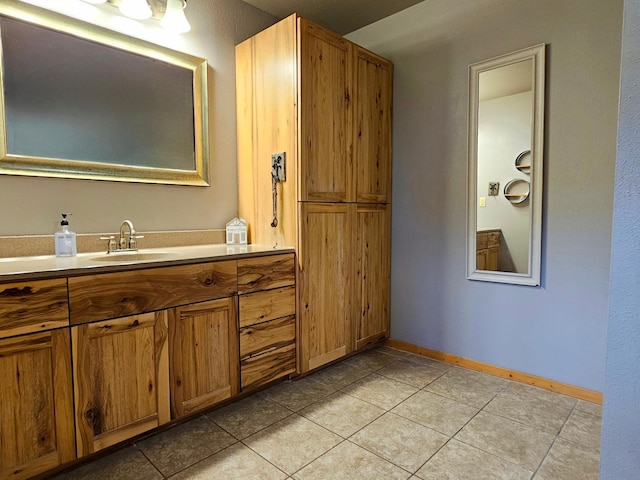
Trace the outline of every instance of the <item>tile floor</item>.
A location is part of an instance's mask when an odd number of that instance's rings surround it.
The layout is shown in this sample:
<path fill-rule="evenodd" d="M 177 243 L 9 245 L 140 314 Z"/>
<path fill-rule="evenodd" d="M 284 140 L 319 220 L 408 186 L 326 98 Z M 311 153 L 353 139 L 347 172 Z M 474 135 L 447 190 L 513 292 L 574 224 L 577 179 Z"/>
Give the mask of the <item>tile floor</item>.
<path fill-rule="evenodd" d="M 350 479 L 547 480 L 598 479 L 601 407 L 580 400 L 413 355 L 386 347 L 381 347 L 360 354 L 295 382 L 285 382 L 243 400 L 206 414 L 69 472 L 59 475 L 56 479 L 157 479 L 328 480 Z"/>

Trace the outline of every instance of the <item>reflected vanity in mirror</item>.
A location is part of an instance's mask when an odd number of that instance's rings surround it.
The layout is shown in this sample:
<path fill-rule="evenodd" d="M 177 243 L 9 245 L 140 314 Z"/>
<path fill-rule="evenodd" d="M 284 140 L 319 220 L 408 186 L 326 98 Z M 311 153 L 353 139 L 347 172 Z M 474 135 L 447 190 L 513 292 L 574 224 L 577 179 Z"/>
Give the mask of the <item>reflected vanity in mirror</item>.
<path fill-rule="evenodd" d="M 467 279 L 536 286 L 540 284 L 543 168 L 544 77 L 545 45 L 541 44 L 471 65 L 469 69 L 469 134 L 467 232 Z"/>
<path fill-rule="evenodd" d="M 204 186 L 208 186 L 207 60 L 181 53 L 14 0 L 5 0 L 0 7 L 1 72 L 0 78 L 0 174 L 58 177 Z"/>

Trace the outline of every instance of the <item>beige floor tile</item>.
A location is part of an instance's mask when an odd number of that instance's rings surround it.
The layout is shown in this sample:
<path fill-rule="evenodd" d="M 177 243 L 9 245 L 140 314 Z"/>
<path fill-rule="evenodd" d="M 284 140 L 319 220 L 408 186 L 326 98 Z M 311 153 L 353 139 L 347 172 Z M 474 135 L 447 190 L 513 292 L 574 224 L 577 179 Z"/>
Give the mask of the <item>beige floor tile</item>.
<path fill-rule="evenodd" d="M 389 480 L 402 480 L 410 478 L 410 473 L 349 442 L 345 441 L 295 474 L 293 479 L 300 480 L 353 480 L 357 479 L 368 480 L 380 479 Z"/>
<path fill-rule="evenodd" d="M 424 387 L 448 371 L 451 367 L 439 362 L 433 361 L 413 361 L 407 358 L 403 358 L 375 372 L 378 374 L 419 388 Z"/>
<path fill-rule="evenodd" d="M 344 388 L 343 392 L 384 409 L 389 410 L 397 405 L 418 391 L 418 389 L 412 386 L 406 384 L 374 373 L 355 383 Z"/>
<path fill-rule="evenodd" d="M 330 387 L 336 390 L 343 388 L 371 374 L 371 369 L 365 366 L 360 365 L 351 365 L 343 362 L 328 367 L 314 373 L 308 378 L 314 381 Z"/>
<path fill-rule="evenodd" d="M 458 440 L 498 456 L 503 459 L 519 465 L 528 470 L 535 471 L 544 457 L 555 438 L 555 435 L 511 420 L 484 412 L 481 412 L 476 416 L 454 437 Z"/>
<path fill-rule="evenodd" d="M 496 394 L 500 392 L 508 385 L 508 381 L 497 377 L 470 370 L 457 367 L 453 367 L 436 380 L 425 387 L 425 390 L 432 392 L 471 406 L 481 408 L 489 402 Z"/>
<path fill-rule="evenodd" d="M 414 472 L 450 439 L 449 437 L 424 426 L 392 413 L 387 413 L 351 437 L 350 441 L 370 451 L 392 463 L 410 472 Z"/>
<path fill-rule="evenodd" d="M 393 409 L 392 412 L 440 432 L 446 435 L 452 436 L 461 428 L 478 412 L 477 408 L 462 404 L 458 402 L 423 390 L 417 393 Z"/>
<path fill-rule="evenodd" d="M 375 351 L 398 357 L 406 357 L 412 355 L 411 353 L 398 349 L 388 346 L 384 345 L 384 346 L 377 347 L 376 346 Z"/>
<path fill-rule="evenodd" d="M 312 377 L 307 377 L 300 380 L 290 381 L 286 381 L 268 389 L 261 393 L 265 397 L 293 411 L 297 411 L 335 392 L 336 388 L 326 384 L 319 383 Z"/>
<path fill-rule="evenodd" d="M 589 414 L 598 416 L 602 418 L 602 405 L 589 402 L 582 400 L 578 400 L 576 404 L 576 409 Z"/>
<path fill-rule="evenodd" d="M 207 414 L 207 417 L 229 433 L 238 439 L 243 439 L 276 422 L 292 414 L 290 410 L 269 400 L 260 394 L 257 394 L 239 401 Z"/>
<path fill-rule="evenodd" d="M 100 480 L 104 479 L 133 480 L 145 479 L 146 480 L 161 480 L 163 477 L 160 473 L 145 457 L 134 445 L 107 456 L 98 459 L 88 464 L 71 471 L 63 473 L 53 478 L 53 480 Z"/>
<path fill-rule="evenodd" d="M 550 391 L 529 385 L 515 382 L 510 382 L 507 390 L 509 393 L 532 396 L 537 398 L 556 403 L 559 403 L 570 406 L 575 406 L 577 402 L 577 399 L 558 393 Z"/>
<path fill-rule="evenodd" d="M 524 395 L 516 395 L 508 392 L 504 392 L 497 395 L 483 410 L 554 434 L 558 433 L 571 413 L 572 407 L 561 403 L 554 403 L 536 397 Z"/>
<path fill-rule="evenodd" d="M 453 439 L 435 455 L 416 473 L 417 477 L 427 480 L 437 479 L 442 480 L 529 480 L 533 472 L 527 470 L 519 466 L 466 444 Z"/>
<path fill-rule="evenodd" d="M 349 365 L 367 368 L 374 372 L 398 360 L 398 357 L 374 350 L 369 350 L 351 357 L 344 361 L 344 363 Z"/>
<path fill-rule="evenodd" d="M 574 409 L 560 433 L 561 437 L 581 445 L 599 452 L 600 448 L 602 420 L 600 416 L 592 415 L 582 411 Z"/>
<path fill-rule="evenodd" d="M 599 475 L 599 454 L 594 450 L 558 437 L 545 459 L 535 478 L 547 480 L 597 480 Z"/>
<path fill-rule="evenodd" d="M 275 467 L 243 444 L 238 443 L 200 462 L 170 478 L 174 480 L 210 480 L 214 479 L 227 480 L 281 480 L 288 478 L 286 474 Z"/>
<path fill-rule="evenodd" d="M 341 437 L 296 414 L 282 420 L 271 426 L 245 439 L 244 443 L 257 453 L 288 474 L 292 474 L 301 468 L 317 458 L 342 441 Z"/>
<path fill-rule="evenodd" d="M 381 415 L 385 413 L 385 410 L 346 394 L 338 392 L 300 411 L 299 414 L 337 434 L 345 438 L 348 437 L 370 423 Z"/>
<path fill-rule="evenodd" d="M 200 416 L 188 422 L 180 424 L 136 444 L 143 453 L 163 475 L 169 476 L 237 442 L 235 438 L 225 432 L 206 417 Z"/>

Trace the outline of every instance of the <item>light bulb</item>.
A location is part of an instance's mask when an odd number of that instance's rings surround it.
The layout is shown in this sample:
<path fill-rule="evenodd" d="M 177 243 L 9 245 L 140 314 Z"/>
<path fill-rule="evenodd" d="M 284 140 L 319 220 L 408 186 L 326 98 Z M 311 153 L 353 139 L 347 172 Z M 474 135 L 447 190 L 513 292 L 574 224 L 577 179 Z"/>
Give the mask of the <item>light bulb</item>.
<path fill-rule="evenodd" d="M 152 11 L 149 5 L 146 0 L 123 0 L 119 7 L 119 9 L 124 16 L 138 20 L 142 20 L 150 18 L 152 15 Z"/>
<path fill-rule="evenodd" d="M 166 10 L 161 22 L 161 24 L 165 29 L 175 33 L 185 33 L 190 31 L 191 27 L 184 13 L 183 9 L 184 9 L 187 3 L 182 0 L 167 0 Z"/>
<path fill-rule="evenodd" d="M 83 0 L 84 2 L 92 4 L 101 4 L 106 3 L 107 0 Z"/>

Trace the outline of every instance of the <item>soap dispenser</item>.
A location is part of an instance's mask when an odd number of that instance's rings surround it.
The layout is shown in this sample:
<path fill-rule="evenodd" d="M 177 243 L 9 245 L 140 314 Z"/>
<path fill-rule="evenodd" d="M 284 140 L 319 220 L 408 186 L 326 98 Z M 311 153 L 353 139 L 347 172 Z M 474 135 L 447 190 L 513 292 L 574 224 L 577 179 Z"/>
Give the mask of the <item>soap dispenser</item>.
<path fill-rule="evenodd" d="M 69 230 L 69 224 L 67 218 L 67 216 L 72 214 L 66 213 L 62 213 L 61 229 L 55 233 L 55 253 L 57 257 L 65 257 L 76 256 L 77 252 L 76 243 L 76 233 Z"/>

